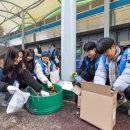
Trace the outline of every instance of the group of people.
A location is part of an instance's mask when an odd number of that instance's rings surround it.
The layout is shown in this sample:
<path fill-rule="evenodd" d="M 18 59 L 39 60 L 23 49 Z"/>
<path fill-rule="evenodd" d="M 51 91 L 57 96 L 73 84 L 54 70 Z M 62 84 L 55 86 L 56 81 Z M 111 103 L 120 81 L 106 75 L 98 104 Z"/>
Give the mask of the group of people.
<path fill-rule="evenodd" d="M 58 69 L 58 68 L 55 64 L 55 58 L 53 62 L 52 56 L 54 59 L 54 56 L 47 51 L 41 52 L 43 51 L 38 50 L 38 56 L 37 53 L 36 54 L 35 49 L 28 49 L 24 51 L 25 50 L 18 49 L 14 47 L 8 47 L 1 45 L 0 46 L 0 92 L 4 93 L 5 94 L 5 98 L 2 104 L 3 106 L 7 106 L 10 100 L 13 95 L 11 93 L 10 95 L 10 90 L 15 90 L 18 86 L 20 89 L 24 89 L 28 86 L 32 87 L 35 91 L 39 93 L 43 96 L 49 96 L 49 93 L 43 90 L 42 89 L 42 84 L 47 84 L 48 88 L 52 90 L 54 89 L 54 87 L 50 80 L 50 72 Z M 35 58 L 36 56 L 36 60 Z"/>
<path fill-rule="evenodd" d="M 84 50 L 86 54 L 86 55 L 83 60 L 80 68 L 77 72 L 84 80 L 98 84 L 106 85 L 110 85 L 112 90 L 114 91 L 116 87 L 119 87 L 120 91 L 117 96 L 118 103 L 121 104 L 125 102 L 127 100 L 125 99 L 130 100 L 130 47 L 128 46 L 124 48 L 122 47 L 117 46 L 113 39 L 109 38 L 101 38 L 96 44 L 93 42 L 89 42 L 84 45 Z"/>
<path fill-rule="evenodd" d="M 50 94 L 49 93 L 42 90 L 42 84 L 47 84 L 48 88 L 52 89 L 53 91 L 54 87 L 50 80 L 50 72 L 59 69 L 60 65 L 60 58 L 59 54 L 58 49 L 56 49 L 54 44 L 52 44 L 49 50 L 50 51 L 44 51 L 43 53 L 39 45 L 37 48 L 33 50 L 34 49 L 27 49 L 26 51 L 15 49 L 17 48 L 11 47 L 7 48 L 6 46 L 0 45 L 0 92 L 6 92 L 5 97 L 3 104 L 4 105 L 8 104 L 9 100 L 13 96 L 7 91 L 11 89 L 9 88 L 16 89 L 17 84 L 19 84 L 19 88 L 22 89 L 26 88 L 28 85 L 38 92 L 43 96 L 47 96 Z M 123 94 L 119 93 L 117 98 L 119 102 L 123 102 L 125 98 L 130 101 L 130 48 L 128 47 L 122 48 L 116 45 L 116 44 L 113 39 L 109 38 L 101 38 L 96 44 L 93 42 L 89 42 L 84 45 L 85 56 L 82 62 L 80 69 L 77 70 L 78 75 L 79 75 L 86 81 L 104 85 L 106 84 L 111 86 L 111 89 L 114 91 L 117 86 Z"/>

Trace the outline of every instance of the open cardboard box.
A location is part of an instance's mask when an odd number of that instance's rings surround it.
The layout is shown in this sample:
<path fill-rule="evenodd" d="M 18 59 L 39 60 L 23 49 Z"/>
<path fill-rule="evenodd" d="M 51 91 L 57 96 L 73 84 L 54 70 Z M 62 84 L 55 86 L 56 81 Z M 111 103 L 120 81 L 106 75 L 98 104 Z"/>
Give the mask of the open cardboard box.
<path fill-rule="evenodd" d="M 115 124 L 116 120 L 116 113 L 117 97 L 117 93 L 119 89 L 116 89 L 113 93 L 111 90 L 110 86 L 94 84 L 89 82 L 81 82 L 81 88 L 80 88 L 77 86 L 75 86 L 72 90 L 75 94 L 80 95 L 81 93 L 81 99 L 80 114 L 80 118 L 92 124 L 101 129 L 106 130 L 112 130 Z"/>

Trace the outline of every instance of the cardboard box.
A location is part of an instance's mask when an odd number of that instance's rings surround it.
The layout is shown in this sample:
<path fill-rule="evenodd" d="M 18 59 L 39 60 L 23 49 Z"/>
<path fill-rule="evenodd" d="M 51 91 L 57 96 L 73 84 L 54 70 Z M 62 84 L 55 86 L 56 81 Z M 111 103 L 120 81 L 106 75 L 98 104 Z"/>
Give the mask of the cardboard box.
<path fill-rule="evenodd" d="M 106 130 L 112 130 L 115 124 L 116 120 L 116 115 L 117 95 L 118 90 L 117 90 L 114 92 L 112 92 L 109 86 L 104 85 L 100 85 L 87 82 L 82 82 L 81 85 L 81 89 L 76 86 L 72 91 L 77 93 L 81 93 L 81 99 L 80 114 L 80 118 L 92 124 L 101 129 Z"/>

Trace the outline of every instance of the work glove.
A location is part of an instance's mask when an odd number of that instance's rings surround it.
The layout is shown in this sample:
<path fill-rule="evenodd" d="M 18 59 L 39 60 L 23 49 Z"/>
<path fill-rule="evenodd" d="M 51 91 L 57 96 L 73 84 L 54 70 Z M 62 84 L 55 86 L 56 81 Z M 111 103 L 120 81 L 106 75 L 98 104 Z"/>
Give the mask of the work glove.
<path fill-rule="evenodd" d="M 7 88 L 7 89 L 9 92 L 9 93 L 13 94 L 20 88 L 18 88 L 14 86 L 9 85 Z"/>
<path fill-rule="evenodd" d="M 81 76 L 79 75 L 74 75 L 74 80 L 78 82 L 81 82 L 82 80 Z"/>
<path fill-rule="evenodd" d="M 43 90 L 42 91 L 41 89 L 40 94 L 44 97 L 51 95 L 47 92 Z"/>
<path fill-rule="evenodd" d="M 81 75 L 82 71 L 82 69 L 78 69 L 77 72 L 78 75 Z"/>
<path fill-rule="evenodd" d="M 54 88 L 53 84 L 49 81 L 47 81 L 47 85 L 49 89 L 54 90 Z"/>

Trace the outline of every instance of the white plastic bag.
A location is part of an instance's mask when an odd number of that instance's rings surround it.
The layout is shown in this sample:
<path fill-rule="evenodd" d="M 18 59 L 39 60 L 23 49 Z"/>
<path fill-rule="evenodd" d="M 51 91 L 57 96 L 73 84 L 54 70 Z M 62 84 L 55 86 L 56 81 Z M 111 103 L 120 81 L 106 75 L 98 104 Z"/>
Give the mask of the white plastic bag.
<path fill-rule="evenodd" d="M 6 114 L 16 112 L 21 109 L 26 102 L 27 102 L 28 98 L 30 95 L 29 93 L 21 91 L 19 88 L 18 91 L 17 89 L 10 101 L 6 111 L 8 113 Z"/>
<path fill-rule="evenodd" d="M 53 84 L 58 83 L 60 81 L 59 70 L 60 69 L 50 72 L 50 79 Z"/>
<path fill-rule="evenodd" d="M 65 81 L 61 81 L 56 84 L 60 85 L 62 88 L 62 89 L 71 91 L 73 87 L 73 86 L 72 82 Z"/>

